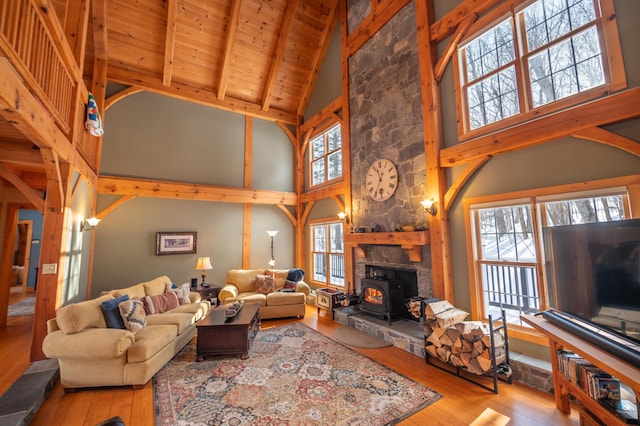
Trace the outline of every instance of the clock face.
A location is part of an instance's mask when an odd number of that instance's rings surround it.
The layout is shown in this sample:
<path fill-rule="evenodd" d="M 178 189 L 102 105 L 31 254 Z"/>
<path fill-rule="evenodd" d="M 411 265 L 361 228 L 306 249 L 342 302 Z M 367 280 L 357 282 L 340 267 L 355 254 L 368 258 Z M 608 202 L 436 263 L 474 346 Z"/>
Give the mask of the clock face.
<path fill-rule="evenodd" d="M 397 188 L 398 176 L 396 166 L 389 160 L 385 159 L 381 159 L 375 161 L 368 170 L 366 177 L 366 189 L 369 196 L 376 201 L 384 201 L 390 198 L 395 192 Z"/>

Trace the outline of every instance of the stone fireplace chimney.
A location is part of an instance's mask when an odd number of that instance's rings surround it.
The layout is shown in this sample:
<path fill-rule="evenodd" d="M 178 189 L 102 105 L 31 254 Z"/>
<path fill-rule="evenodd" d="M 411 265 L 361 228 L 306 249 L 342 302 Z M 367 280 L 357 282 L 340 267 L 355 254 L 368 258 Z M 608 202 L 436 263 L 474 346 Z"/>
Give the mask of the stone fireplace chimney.
<path fill-rule="evenodd" d="M 395 17 L 349 58 L 349 79 L 351 164 L 352 226 L 370 232 L 373 228 L 385 232 L 391 232 L 404 225 L 426 224 L 428 220 L 420 203 L 425 197 L 426 164 L 422 120 L 422 109 L 415 10 L 414 2 L 410 2 Z M 398 245 L 371 245 L 366 248 L 366 258 L 356 258 L 354 274 L 356 292 L 360 293 L 360 282 L 365 276 L 365 265 L 376 265 L 416 270 L 418 278 L 418 296 L 431 297 L 431 271 L 430 250 L 428 245 L 421 246 L 421 260 L 415 261 Z M 365 184 L 367 170 L 376 160 L 385 158 L 392 161 L 398 170 L 398 184 L 394 195 L 386 201 L 374 201 L 367 195 Z M 348 20 L 349 28 L 354 29 L 368 12 L 360 8 L 357 2 L 349 2 Z"/>

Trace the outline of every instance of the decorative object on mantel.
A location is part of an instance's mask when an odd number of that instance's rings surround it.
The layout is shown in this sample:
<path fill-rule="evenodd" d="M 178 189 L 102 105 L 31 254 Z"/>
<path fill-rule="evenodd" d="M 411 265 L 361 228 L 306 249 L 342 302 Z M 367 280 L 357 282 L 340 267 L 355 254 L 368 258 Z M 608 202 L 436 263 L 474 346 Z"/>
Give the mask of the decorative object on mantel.
<path fill-rule="evenodd" d="M 428 224 L 424 223 L 419 223 L 421 224 L 411 224 L 401 225 L 393 229 L 394 232 L 411 232 L 428 230 L 429 228 Z"/>

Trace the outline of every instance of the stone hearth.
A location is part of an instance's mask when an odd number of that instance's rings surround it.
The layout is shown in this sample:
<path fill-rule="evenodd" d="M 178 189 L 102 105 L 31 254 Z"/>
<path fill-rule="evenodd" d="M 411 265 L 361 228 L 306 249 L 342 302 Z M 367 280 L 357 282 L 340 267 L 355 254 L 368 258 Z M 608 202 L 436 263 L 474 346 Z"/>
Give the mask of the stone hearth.
<path fill-rule="evenodd" d="M 364 314 L 355 306 L 335 308 L 334 313 L 334 320 L 363 332 L 391 343 L 395 346 L 420 357 L 424 358 L 425 354 L 424 345 L 424 335 L 422 326 L 419 322 L 415 321 L 400 319 L 395 319 L 390 325 L 386 319 L 377 318 Z"/>
<path fill-rule="evenodd" d="M 349 326 L 390 343 L 397 347 L 424 359 L 425 355 L 423 325 L 416 321 L 399 319 L 394 321 L 390 324 L 385 320 L 365 315 L 355 306 L 341 307 L 334 309 L 334 320 L 344 325 Z M 513 380 L 523 383 L 546 392 L 552 392 L 553 388 L 550 362 L 515 352 L 511 349 L 510 353 L 511 365 L 513 373 Z M 498 386 L 508 386 L 502 383 Z"/>

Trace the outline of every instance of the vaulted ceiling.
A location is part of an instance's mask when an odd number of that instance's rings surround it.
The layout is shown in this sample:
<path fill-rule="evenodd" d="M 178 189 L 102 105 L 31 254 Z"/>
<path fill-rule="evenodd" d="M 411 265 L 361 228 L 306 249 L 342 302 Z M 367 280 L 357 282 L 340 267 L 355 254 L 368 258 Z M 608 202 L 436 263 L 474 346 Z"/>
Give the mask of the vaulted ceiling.
<path fill-rule="evenodd" d="M 88 1 L 52 0 L 51 4 L 62 26 L 73 39 L 71 43 L 86 43 L 83 75 L 88 88 L 93 80 L 96 60 L 106 62 L 106 80 L 110 82 L 163 94 L 228 110 L 297 125 L 305 110 L 337 21 L 337 0 L 94 0 Z M 46 182 L 42 158 L 36 146 L 7 120 L 0 118 L 0 179 L 27 183 L 34 190 L 43 192 Z M 88 22 L 86 38 L 69 30 L 78 20 L 78 16 L 88 4 Z"/>
<path fill-rule="evenodd" d="M 293 123 L 304 113 L 336 21 L 336 0 L 103 0 L 106 5 L 106 15 L 102 18 L 94 11 L 94 25 L 102 19 L 106 27 L 106 42 L 94 43 L 97 29 L 90 30 L 86 48 L 85 75 L 92 75 L 95 53 L 105 43 L 108 63 L 107 77 L 109 81 L 177 95 L 240 112 Z"/>

